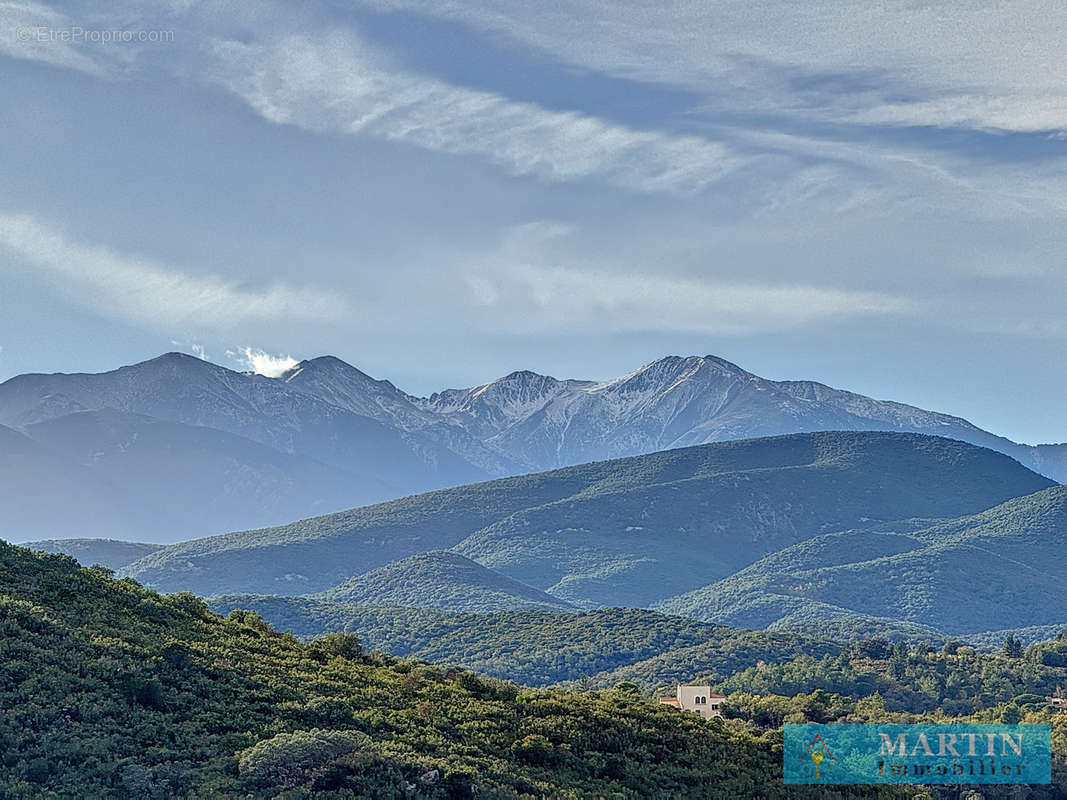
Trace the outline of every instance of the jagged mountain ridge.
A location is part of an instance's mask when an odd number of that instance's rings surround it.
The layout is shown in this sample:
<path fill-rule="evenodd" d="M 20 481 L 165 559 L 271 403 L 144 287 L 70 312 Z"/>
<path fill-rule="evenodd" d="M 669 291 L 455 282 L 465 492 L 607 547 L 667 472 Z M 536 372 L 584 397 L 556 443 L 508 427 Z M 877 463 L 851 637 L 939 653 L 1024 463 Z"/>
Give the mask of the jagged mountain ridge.
<path fill-rule="evenodd" d="M 712 356 L 665 357 L 625 376 L 605 382 L 558 380 L 528 372 L 517 372 L 480 387 L 440 392 L 417 402 L 481 437 L 492 447 L 525 456 L 530 467 L 541 469 L 725 440 L 823 430 L 886 430 L 947 436 L 1003 452 L 1055 479 L 1067 481 L 1067 445 L 1021 445 L 981 429 L 961 418 L 890 401 L 877 400 L 810 381 L 771 381 L 755 375 L 726 360 Z"/>

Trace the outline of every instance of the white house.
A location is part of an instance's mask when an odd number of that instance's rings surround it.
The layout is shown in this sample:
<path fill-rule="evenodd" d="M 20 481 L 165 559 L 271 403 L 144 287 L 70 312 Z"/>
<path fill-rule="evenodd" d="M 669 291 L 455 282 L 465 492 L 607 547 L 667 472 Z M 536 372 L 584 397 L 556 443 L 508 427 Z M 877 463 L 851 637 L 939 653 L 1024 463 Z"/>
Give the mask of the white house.
<path fill-rule="evenodd" d="M 696 713 L 705 718 L 722 717 L 721 707 L 726 697 L 722 695 L 711 692 L 710 686 L 678 685 L 675 697 L 660 697 L 660 703 Z"/>

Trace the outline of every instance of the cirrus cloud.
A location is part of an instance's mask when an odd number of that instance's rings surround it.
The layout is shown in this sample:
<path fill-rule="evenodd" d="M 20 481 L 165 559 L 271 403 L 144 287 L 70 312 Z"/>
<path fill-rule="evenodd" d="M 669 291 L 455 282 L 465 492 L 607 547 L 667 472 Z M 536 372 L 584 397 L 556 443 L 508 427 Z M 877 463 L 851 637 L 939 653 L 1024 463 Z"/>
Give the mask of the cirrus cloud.
<path fill-rule="evenodd" d="M 148 259 L 121 254 L 101 245 L 73 241 L 59 228 L 31 214 L 0 214 L 0 247 L 19 262 L 59 280 L 54 282 L 70 297 L 95 311 L 164 330 L 185 329 L 228 330 L 259 321 L 286 320 L 296 322 L 317 322 L 337 320 L 349 312 L 349 303 L 335 292 L 290 286 L 281 282 L 253 289 L 213 275 L 193 275 Z"/>
<path fill-rule="evenodd" d="M 312 130 L 369 136 L 451 154 L 474 155 L 489 159 L 514 174 L 535 176 L 551 182 L 595 177 L 613 184 L 641 191 L 691 193 L 705 188 L 747 161 L 725 144 L 700 137 L 639 130 L 573 111 L 558 111 L 390 67 L 374 50 L 352 33 L 335 32 L 321 37 L 290 35 L 267 43 L 247 44 L 225 40 L 214 49 L 220 63 L 213 77 L 268 121 Z"/>

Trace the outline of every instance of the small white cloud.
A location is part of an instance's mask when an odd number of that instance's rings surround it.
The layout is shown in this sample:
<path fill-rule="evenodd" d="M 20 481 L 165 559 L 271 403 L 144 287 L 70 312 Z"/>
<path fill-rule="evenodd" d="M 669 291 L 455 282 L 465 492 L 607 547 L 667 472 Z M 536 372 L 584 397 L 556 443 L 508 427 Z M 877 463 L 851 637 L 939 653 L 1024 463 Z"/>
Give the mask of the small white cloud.
<path fill-rule="evenodd" d="M 249 371 L 266 377 L 277 378 L 298 365 L 299 361 L 288 355 L 272 355 L 262 350 L 249 347 L 243 347 L 238 352 L 228 351 L 228 355 L 239 358 Z"/>
<path fill-rule="evenodd" d="M 206 352 L 205 347 L 197 343 L 186 344 L 185 342 L 173 339 L 170 340 L 171 345 L 188 351 L 201 360 L 208 361 L 210 360 Z"/>

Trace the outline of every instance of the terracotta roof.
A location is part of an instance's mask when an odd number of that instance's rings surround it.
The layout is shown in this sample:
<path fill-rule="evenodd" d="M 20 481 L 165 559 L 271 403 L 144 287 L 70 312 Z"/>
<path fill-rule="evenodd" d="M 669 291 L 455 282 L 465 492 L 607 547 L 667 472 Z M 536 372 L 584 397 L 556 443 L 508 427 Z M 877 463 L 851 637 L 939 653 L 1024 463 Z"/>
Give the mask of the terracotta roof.
<path fill-rule="evenodd" d="M 660 703 L 665 704 L 678 705 L 678 701 L 676 697 L 661 697 L 659 700 Z"/>

